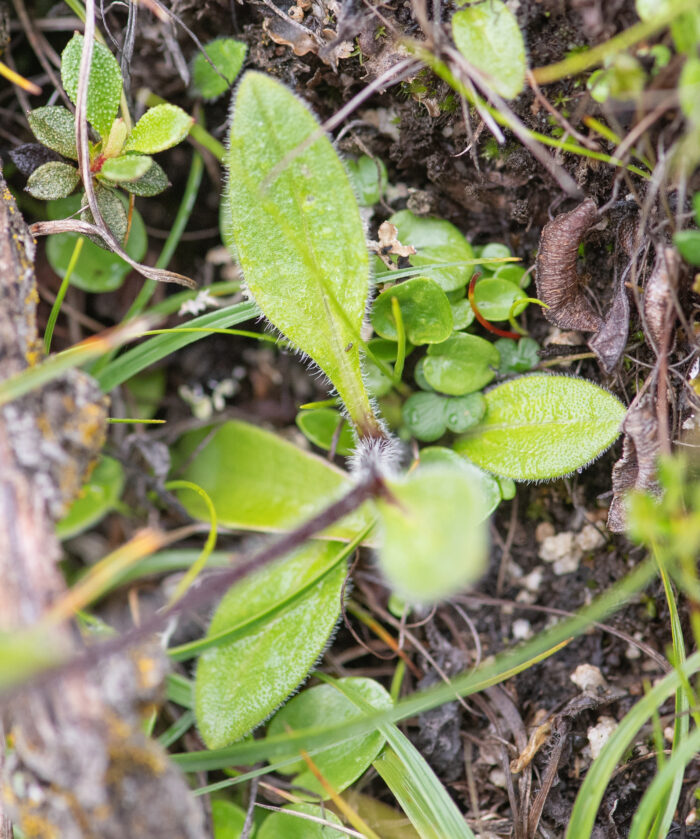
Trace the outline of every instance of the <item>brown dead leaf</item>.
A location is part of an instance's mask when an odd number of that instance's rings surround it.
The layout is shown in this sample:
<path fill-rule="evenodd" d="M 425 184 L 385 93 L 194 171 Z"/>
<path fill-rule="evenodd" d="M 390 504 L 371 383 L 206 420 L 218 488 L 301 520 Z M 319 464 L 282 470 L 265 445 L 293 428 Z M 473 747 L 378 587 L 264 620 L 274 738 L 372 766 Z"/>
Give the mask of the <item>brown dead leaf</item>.
<path fill-rule="evenodd" d="M 606 315 L 599 332 L 587 344 L 596 355 L 606 374 L 611 374 L 619 362 L 627 343 L 629 328 L 629 321 L 630 307 L 627 289 L 621 278 L 617 283 L 611 307 Z"/>
<path fill-rule="evenodd" d="M 531 733 L 526 747 L 520 755 L 510 763 L 510 771 L 515 774 L 522 772 L 528 766 L 542 746 L 545 744 L 551 732 L 552 726 L 552 720 L 548 719 L 540 725 Z"/>
<path fill-rule="evenodd" d="M 630 406 L 622 425 L 624 436 L 622 457 L 615 463 L 612 474 L 613 500 L 609 509 L 607 527 L 612 532 L 622 532 L 625 528 L 624 496 L 631 489 L 644 490 L 657 488 L 656 477 L 656 460 L 659 453 L 658 426 L 657 416 L 652 397 L 648 394 Z"/>
<path fill-rule="evenodd" d="M 672 291 L 677 282 L 680 258 L 676 250 L 669 248 L 659 248 L 654 266 L 645 287 L 643 310 L 646 327 L 658 354 L 665 342 L 665 336 L 670 329 L 669 319 L 672 315 Z"/>
<path fill-rule="evenodd" d="M 586 232 L 597 217 L 596 203 L 588 198 L 570 212 L 559 215 L 546 225 L 542 232 L 536 263 L 536 282 L 538 298 L 550 307 L 543 311 L 547 320 L 562 329 L 598 332 L 602 325 L 602 320 L 592 307 L 584 292 L 584 282 L 577 268 L 578 248 Z"/>
<path fill-rule="evenodd" d="M 396 226 L 385 220 L 380 226 L 378 230 L 378 242 L 369 242 L 369 248 L 378 255 L 389 268 L 396 268 L 395 263 L 390 259 L 390 255 L 394 255 L 400 257 L 407 257 L 416 253 L 415 247 L 408 245 L 402 245 L 397 237 L 398 230 Z"/>
<path fill-rule="evenodd" d="M 263 30 L 275 44 L 291 47 L 295 55 L 302 56 L 310 52 L 317 54 L 320 45 L 319 41 L 313 33 L 306 32 L 291 19 L 287 21 L 281 18 L 266 18 L 263 22 Z"/>

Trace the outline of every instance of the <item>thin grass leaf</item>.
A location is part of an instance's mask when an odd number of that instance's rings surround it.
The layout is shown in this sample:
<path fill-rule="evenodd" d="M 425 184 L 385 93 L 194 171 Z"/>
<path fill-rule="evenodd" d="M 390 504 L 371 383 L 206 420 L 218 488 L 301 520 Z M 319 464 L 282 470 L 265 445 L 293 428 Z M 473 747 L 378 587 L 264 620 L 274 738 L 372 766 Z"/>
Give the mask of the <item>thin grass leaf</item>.
<path fill-rule="evenodd" d="M 96 377 L 102 390 L 108 392 L 159 360 L 194 342 L 206 337 L 206 333 L 193 333 L 189 332 L 180 334 L 174 333 L 156 336 L 129 350 L 111 362 Z M 195 327 L 227 328 L 255 317 L 259 312 L 253 303 L 243 302 L 204 314 L 187 322 L 186 326 Z"/>
<path fill-rule="evenodd" d="M 682 685 L 683 679 L 692 675 L 700 669 L 700 653 L 695 653 L 676 671 L 670 673 L 628 712 L 609 739 L 598 757 L 592 764 L 580 789 L 573 808 L 567 832 L 566 839 L 589 839 L 593 829 L 597 812 L 607 787 L 620 761 L 643 725 L 647 722 L 658 707 Z"/>

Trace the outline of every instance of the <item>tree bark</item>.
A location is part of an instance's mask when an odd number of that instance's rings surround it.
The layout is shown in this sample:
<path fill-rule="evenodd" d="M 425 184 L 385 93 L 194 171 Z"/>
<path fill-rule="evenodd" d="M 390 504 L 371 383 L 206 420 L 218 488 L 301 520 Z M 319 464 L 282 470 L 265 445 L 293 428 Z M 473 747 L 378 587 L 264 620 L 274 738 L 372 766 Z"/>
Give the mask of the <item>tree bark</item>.
<path fill-rule="evenodd" d="M 28 836 L 50 839 L 160 839 L 199 839 L 204 836 L 202 814 L 183 778 L 158 745 L 142 733 L 141 724 L 158 693 L 165 671 L 164 658 L 156 643 L 110 659 L 90 673 L 76 673 L 57 679 L 46 690 L 28 689 L 0 707 L 1 718 L 10 748 L 5 761 L 0 761 L 1 789 L 0 839 L 11 836 L 11 820 Z M 76 369 L 20 399 L 0 407 L 0 634 L 35 626 L 66 588 L 57 563 L 61 555 L 53 525 L 76 495 L 104 444 L 108 403 L 91 377 Z M 44 354 L 36 329 L 37 296 L 33 266 L 35 244 L 0 174 L 0 380 L 16 374 L 39 361 Z M 75 628 L 64 624 L 51 629 L 52 649 L 69 652 L 86 644 Z"/>

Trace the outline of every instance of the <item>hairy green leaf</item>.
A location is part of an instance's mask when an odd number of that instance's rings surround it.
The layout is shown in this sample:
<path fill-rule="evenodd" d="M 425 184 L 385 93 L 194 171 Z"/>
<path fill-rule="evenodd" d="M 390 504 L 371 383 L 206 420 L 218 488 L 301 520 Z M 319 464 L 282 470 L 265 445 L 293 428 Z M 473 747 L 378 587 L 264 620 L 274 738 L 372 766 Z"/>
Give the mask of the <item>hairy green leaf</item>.
<path fill-rule="evenodd" d="M 128 225 L 127 209 L 124 201 L 116 190 L 101 183 L 96 183 L 94 190 L 100 212 L 105 223 L 120 244 L 124 242 Z M 80 219 L 91 224 L 96 224 L 90 208 L 86 206 L 80 214 Z M 101 237 L 87 234 L 89 239 L 102 248 L 110 250 Z"/>
<path fill-rule="evenodd" d="M 226 193 L 226 211 L 247 286 L 266 318 L 300 349 L 311 357 L 334 384 L 360 434 L 375 434 L 377 429 L 361 373 L 359 337 L 369 289 L 369 261 L 362 223 L 349 178 L 329 139 L 319 132 L 319 124 L 308 108 L 283 85 L 264 74 L 247 72 L 239 87 L 235 102 L 227 160 L 229 171 Z"/>
<path fill-rule="evenodd" d="M 449 337 L 453 329 L 452 311 L 448 300 L 444 292 L 434 280 L 422 277 L 417 277 L 386 289 L 377 297 L 372 307 L 371 322 L 376 332 L 384 338 L 396 341 L 398 336 L 392 305 L 394 297 L 398 301 L 406 335 L 411 343 L 415 345 L 439 343 Z"/>
<path fill-rule="evenodd" d="M 143 177 L 150 168 L 153 162 L 150 157 L 141 155 L 123 155 L 118 157 L 107 159 L 102 166 L 100 173 L 109 180 L 120 184 L 124 182 L 133 182 Z"/>
<path fill-rule="evenodd" d="M 228 421 L 214 431 L 200 430 L 183 435 L 177 446 L 177 461 L 187 464 L 179 476 L 200 485 L 212 499 L 220 522 L 225 526 L 237 529 L 275 532 L 289 530 L 318 513 L 334 500 L 350 490 L 352 486 L 349 476 L 326 461 L 300 449 L 272 433 L 239 421 Z M 351 540 L 371 522 L 371 513 L 366 506 L 329 528 L 324 535 L 328 538 Z M 208 521 L 206 507 L 196 494 L 189 492 L 181 494 L 180 500 L 192 517 Z"/>
<path fill-rule="evenodd" d="M 477 579 L 484 572 L 487 555 L 487 537 L 484 522 L 484 502 L 479 481 L 466 471 L 442 465 L 431 465 L 419 470 L 402 480 L 387 482 L 392 497 L 376 501 L 380 514 L 379 563 L 391 586 L 406 598 L 416 602 L 433 602 L 455 593 Z"/>
<path fill-rule="evenodd" d="M 175 146 L 186 137 L 194 121 L 185 111 L 174 105 L 165 103 L 155 106 L 146 111 L 133 128 L 127 140 L 124 148 L 126 152 L 132 151 L 144 154 L 153 154 Z"/>
<path fill-rule="evenodd" d="M 404 245 L 411 245 L 417 249 L 417 253 L 409 257 L 412 267 L 438 266 L 442 263 L 452 263 L 475 259 L 473 249 L 459 230 L 451 223 L 442 219 L 415 216 L 410 210 L 401 210 L 388 220 L 397 227 L 399 241 Z M 463 287 L 468 283 L 474 270 L 474 265 L 463 265 L 430 270 L 430 276 L 446 293 Z"/>
<path fill-rule="evenodd" d="M 118 110 L 122 89 L 122 79 L 120 67 L 115 58 L 107 47 L 96 41 L 93 45 L 93 52 L 88 83 L 86 113 L 87 120 L 103 138 L 107 137 Z M 61 73 L 63 85 L 71 101 L 75 104 L 77 100 L 80 67 L 84 38 L 81 34 L 75 33 L 63 51 L 61 58 Z"/>
<path fill-rule="evenodd" d="M 491 88 L 498 94 L 506 99 L 513 99 L 524 89 L 526 62 L 524 40 L 515 17 L 502 0 L 489 0 L 482 3 L 475 3 L 454 14 L 452 21 L 452 31 L 457 48 L 471 64 L 485 76 Z"/>
<path fill-rule="evenodd" d="M 455 449 L 483 468 L 500 475 L 519 480 L 534 480 L 549 479 L 568 474 L 587 465 L 605 451 L 619 435 L 625 407 L 616 397 L 589 381 L 571 377 L 534 374 L 505 382 L 486 393 L 487 410 L 482 422 L 455 444 Z"/>
<path fill-rule="evenodd" d="M 200 732 L 209 748 L 220 748 L 238 740 L 266 719 L 302 682 L 322 652 L 339 617 L 341 592 L 347 570 L 346 561 L 334 562 L 343 547 L 331 542 L 312 542 L 284 560 L 241 581 L 229 589 L 215 613 L 208 631 L 208 639 L 239 629 L 234 640 L 221 642 L 203 652 L 198 663 L 195 685 L 195 711 Z"/>
<path fill-rule="evenodd" d="M 323 684 L 304 691 L 289 701 L 272 719 L 268 728 L 268 736 L 314 727 L 321 727 L 359 716 L 356 706 L 331 685 Z M 337 792 L 341 792 L 357 780 L 366 770 L 384 746 L 384 738 L 380 733 L 374 732 L 314 754 L 313 760 L 322 775 Z M 376 709 L 389 709 L 392 705 L 391 697 L 379 683 L 371 679 L 354 677 L 339 680 L 341 684 L 348 684 Z M 299 760 L 280 769 L 282 773 L 295 775 L 294 785 L 326 799 L 328 794 L 303 760 Z M 288 757 L 293 757 L 298 753 L 293 750 Z"/>
<path fill-rule="evenodd" d="M 77 160 L 76 137 L 76 128 L 74 115 L 66 108 L 62 106 L 45 106 L 30 111 L 27 116 L 31 129 L 38 141 L 47 147 L 70 159 Z"/>
<path fill-rule="evenodd" d="M 42 200 L 52 200 L 64 198 L 72 193 L 80 181 L 80 177 L 76 168 L 70 164 L 59 161 L 50 161 L 35 169 L 28 179 L 26 189 L 33 197 Z"/>
<path fill-rule="evenodd" d="M 238 75 L 244 63 L 247 51 L 246 43 L 230 38 L 218 38 L 205 45 L 205 50 L 209 59 L 216 69 L 211 66 L 205 55 L 200 52 L 195 56 L 192 66 L 192 85 L 197 94 L 208 100 L 214 100 L 225 93 Z"/>
<path fill-rule="evenodd" d="M 342 823 L 334 813 L 328 810 L 312 804 L 303 802 L 284 806 L 279 812 L 273 813 L 266 818 L 256 835 L 256 839 L 343 839 L 346 834 L 328 825 L 336 825 L 341 828 Z M 322 824 L 292 815 L 294 812 L 320 819 L 329 824 Z"/>
<path fill-rule="evenodd" d="M 462 395 L 481 389 L 493 379 L 500 360 L 498 350 L 489 341 L 474 335 L 463 333 L 456 333 L 440 344 L 434 344 L 429 347 L 423 366 L 423 372 L 428 383 L 438 391 L 451 395 Z"/>

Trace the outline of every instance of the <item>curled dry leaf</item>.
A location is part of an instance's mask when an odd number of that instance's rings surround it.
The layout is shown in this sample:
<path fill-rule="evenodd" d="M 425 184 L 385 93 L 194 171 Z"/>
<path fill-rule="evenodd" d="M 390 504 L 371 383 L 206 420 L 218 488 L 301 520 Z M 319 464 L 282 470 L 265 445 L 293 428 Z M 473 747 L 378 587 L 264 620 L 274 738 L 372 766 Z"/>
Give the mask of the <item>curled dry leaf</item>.
<path fill-rule="evenodd" d="M 630 308 L 627 289 L 623 280 L 618 279 L 611 307 L 606 316 L 598 333 L 587 343 L 596 356 L 606 375 L 610 375 L 619 362 L 626 345 L 629 331 L 629 320 Z"/>
<path fill-rule="evenodd" d="M 393 224 L 388 221 L 384 221 L 380 226 L 378 230 L 378 242 L 369 242 L 369 248 L 377 254 L 388 267 L 394 268 L 395 264 L 389 257 L 393 255 L 400 257 L 408 257 L 416 253 L 416 248 L 411 245 L 402 245 L 397 236 L 398 232 L 398 228 Z"/>
<path fill-rule="evenodd" d="M 631 489 L 644 490 L 656 488 L 656 460 L 659 453 L 658 428 L 657 416 L 651 395 L 646 395 L 630 406 L 622 426 L 625 435 L 622 456 L 614 465 L 612 473 L 613 500 L 609 509 L 607 527 L 612 532 L 623 532 L 625 527 L 624 495 Z"/>
<path fill-rule="evenodd" d="M 674 248 L 659 248 L 652 272 L 647 281 L 645 288 L 643 309 L 646 328 L 653 341 L 657 354 L 661 353 L 666 340 L 664 336 L 671 325 L 668 319 L 672 317 L 672 290 L 676 285 L 678 274 L 680 258 L 678 253 Z"/>
<path fill-rule="evenodd" d="M 549 321 L 560 328 L 593 332 L 600 331 L 602 320 L 592 307 L 583 290 L 584 282 L 577 269 L 578 248 L 585 234 L 598 215 L 595 203 L 590 197 L 573 210 L 559 215 L 543 228 L 536 264 L 537 297 L 550 307 L 543 313 Z"/>

